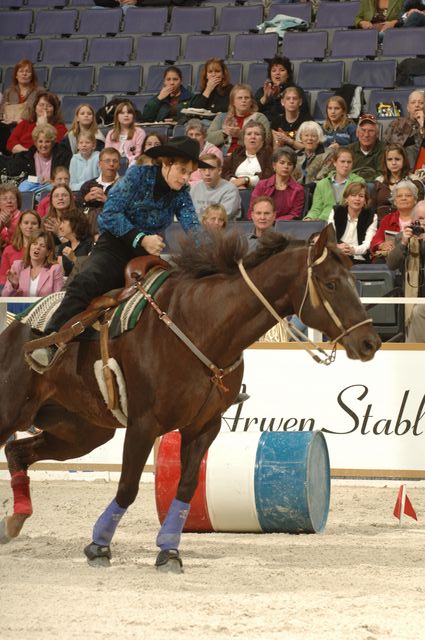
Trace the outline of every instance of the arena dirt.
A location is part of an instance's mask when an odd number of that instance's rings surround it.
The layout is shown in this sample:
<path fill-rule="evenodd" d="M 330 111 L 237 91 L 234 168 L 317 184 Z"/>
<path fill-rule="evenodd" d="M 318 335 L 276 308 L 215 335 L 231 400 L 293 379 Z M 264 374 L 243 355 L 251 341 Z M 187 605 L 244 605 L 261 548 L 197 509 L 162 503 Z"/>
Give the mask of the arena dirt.
<path fill-rule="evenodd" d="M 400 527 L 392 514 L 397 494 L 397 487 L 333 486 L 330 515 L 325 533 L 320 535 L 184 534 L 181 550 L 186 572 L 180 576 L 158 574 L 153 566 L 156 554 L 155 539 L 158 527 L 153 484 L 143 484 L 137 501 L 122 521 L 113 543 L 113 562 L 110 569 L 93 569 L 86 564 L 81 550 L 89 542 L 93 522 L 115 493 L 117 484 L 104 482 L 43 481 L 32 483 L 34 515 L 27 523 L 19 539 L 0 547 L 0 636 L 2 640 L 128 640 L 211 640 L 233 638 L 248 640 L 381 640 L 425 640 L 425 487 L 410 487 L 408 494 L 418 514 L 419 523 L 409 519 Z M 11 496 L 8 483 L 0 480 L 0 517 L 11 510 Z"/>

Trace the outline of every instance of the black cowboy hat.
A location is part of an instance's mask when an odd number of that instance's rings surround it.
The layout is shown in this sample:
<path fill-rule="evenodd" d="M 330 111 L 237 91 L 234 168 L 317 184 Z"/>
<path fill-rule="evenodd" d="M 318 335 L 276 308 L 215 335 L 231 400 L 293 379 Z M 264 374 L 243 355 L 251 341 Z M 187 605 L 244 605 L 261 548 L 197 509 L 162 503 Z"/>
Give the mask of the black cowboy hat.
<path fill-rule="evenodd" d="M 152 158 L 165 157 L 176 157 L 192 161 L 197 163 L 199 168 L 212 168 L 212 166 L 203 161 L 199 160 L 200 147 L 198 141 L 187 136 L 178 136 L 173 138 L 172 138 L 166 143 L 149 149 L 145 151 L 145 154 Z"/>

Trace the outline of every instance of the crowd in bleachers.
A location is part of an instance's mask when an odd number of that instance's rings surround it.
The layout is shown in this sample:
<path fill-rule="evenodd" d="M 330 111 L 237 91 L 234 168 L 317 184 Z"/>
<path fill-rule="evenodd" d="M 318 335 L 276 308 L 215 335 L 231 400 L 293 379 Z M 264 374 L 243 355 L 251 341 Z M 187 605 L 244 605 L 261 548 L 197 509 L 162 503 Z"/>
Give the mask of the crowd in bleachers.
<path fill-rule="evenodd" d="M 396 87 L 396 69 L 411 56 L 425 55 L 422 0 L 359 1 L 282 4 L 278 2 L 229 4 L 215 0 L 200 3 L 158 2 L 158 6 L 141 6 L 135 1 L 56 0 L 53 9 L 40 0 L 2 0 L 0 25 L 3 92 L 0 107 L 0 236 L 1 248 L 0 283 L 4 295 L 43 295 L 47 286 L 56 291 L 59 280 L 40 278 L 54 262 L 49 244 L 51 233 L 64 282 L 78 272 L 98 235 L 96 219 L 114 185 L 131 165 L 156 162 L 144 152 L 177 135 L 186 135 L 199 141 L 202 157 L 211 167 L 197 170 L 189 178 L 190 191 L 199 220 L 224 228 L 229 220 L 245 230 L 256 202 L 273 209 L 273 221 L 332 221 L 340 247 L 356 263 L 384 263 L 409 235 L 418 205 L 424 198 L 425 164 L 425 73 L 410 77 L 411 86 Z M 282 15 L 299 21 L 293 28 L 282 33 Z M 250 241 L 262 233 L 254 218 Z M 34 243 L 28 229 L 38 232 Z M 271 32 L 262 27 L 273 23 Z"/>

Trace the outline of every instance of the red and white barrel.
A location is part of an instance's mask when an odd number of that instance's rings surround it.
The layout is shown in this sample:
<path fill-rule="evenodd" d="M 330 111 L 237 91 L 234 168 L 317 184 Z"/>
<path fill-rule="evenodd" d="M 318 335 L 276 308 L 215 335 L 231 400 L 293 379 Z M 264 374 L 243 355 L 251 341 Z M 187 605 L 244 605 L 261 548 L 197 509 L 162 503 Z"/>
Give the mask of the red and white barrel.
<path fill-rule="evenodd" d="M 325 439 L 322 432 L 301 432 L 228 433 L 219 434 L 202 461 L 199 484 L 191 503 L 191 507 L 184 531 L 201 532 L 300 532 L 311 533 L 323 531 L 328 516 L 330 496 L 330 469 L 328 452 Z M 156 463 L 155 490 L 158 516 L 161 524 L 175 495 L 180 475 L 180 433 L 172 432 L 164 436 L 161 440 Z"/>

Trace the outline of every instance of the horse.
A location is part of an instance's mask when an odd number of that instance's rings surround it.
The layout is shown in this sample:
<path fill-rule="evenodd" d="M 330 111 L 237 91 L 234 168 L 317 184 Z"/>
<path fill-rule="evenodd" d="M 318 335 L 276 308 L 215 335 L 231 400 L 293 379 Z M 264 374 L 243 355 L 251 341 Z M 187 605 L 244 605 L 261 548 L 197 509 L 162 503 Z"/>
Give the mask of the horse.
<path fill-rule="evenodd" d="M 257 250 L 249 252 L 247 240 L 237 234 L 209 233 L 205 242 L 192 237 L 183 240 L 174 270 L 156 293 L 153 305 L 147 307 L 135 328 L 109 341 L 110 354 L 119 362 L 125 380 L 128 402 L 128 419 L 123 450 L 122 469 L 116 495 L 94 525 L 92 541 L 84 550 L 89 563 L 95 566 L 109 566 L 111 557 L 111 541 L 120 519 L 136 498 L 142 471 L 156 438 L 177 428 L 181 434 L 181 475 L 176 494 L 156 541 L 159 550 L 155 565 L 162 571 L 183 572 L 183 565 L 179 550 L 181 535 L 198 479 L 202 458 L 220 430 L 221 416 L 237 397 L 243 375 L 243 351 L 276 323 L 274 315 L 298 314 L 304 322 L 342 344 L 349 358 L 369 361 L 380 346 L 380 341 L 359 299 L 350 270 L 351 261 L 336 248 L 334 229 L 329 224 L 313 242 L 291 239 L 279 233 L 269 232 L 259 239 Z M 23 358 L 24 345 L 35 337 L 33 329 L 15 319 L 0 336 L 0 384 L 2 391 L 0 410 L 0 446 L 13 434 L 35 424 L 41 431 L 34 436 L 7 442 L 5 450 L 14 498 L 14 511 L 0 522 L 0 541 L 5 543 L 18 536 L 25 521 L 32 513 L 28 467 L 41 460 L 50 459 L 62 461 L 82 456 L 110 440 L 121 425 L 108 409 L 98 387 L 93 370 L 93 362 L 99 358 L 97 340 L 72 341 L 54 366 L 41 375 L 28 367 Z M 176 325 L 186 340 L 176 335 L 163 320 L 164 313 Z"/>

